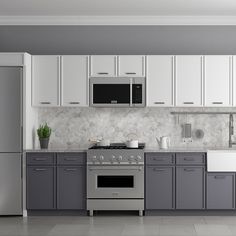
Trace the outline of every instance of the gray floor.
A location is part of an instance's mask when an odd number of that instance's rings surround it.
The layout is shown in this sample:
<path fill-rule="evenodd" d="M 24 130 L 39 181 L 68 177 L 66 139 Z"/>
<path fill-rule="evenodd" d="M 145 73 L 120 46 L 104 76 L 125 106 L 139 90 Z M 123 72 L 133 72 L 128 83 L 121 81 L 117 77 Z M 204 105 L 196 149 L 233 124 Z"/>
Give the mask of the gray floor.
<path fill-rule="evenodd" d="M 236 216 L 148 216 L 144 217 L 132 216 L 118 216 L 100 215 L 95 217 L 79 216 L 31 216 L 27 218 L 17 217 L 0 217 L 0 235 L 3 236 L 53 236 L 110 236 L 137 236 L 146 235 L 150 236 L 155 235 L 171 236 L 176 235 L 181 236 L 204 235 L 221 236 L 236 235 Z"/>

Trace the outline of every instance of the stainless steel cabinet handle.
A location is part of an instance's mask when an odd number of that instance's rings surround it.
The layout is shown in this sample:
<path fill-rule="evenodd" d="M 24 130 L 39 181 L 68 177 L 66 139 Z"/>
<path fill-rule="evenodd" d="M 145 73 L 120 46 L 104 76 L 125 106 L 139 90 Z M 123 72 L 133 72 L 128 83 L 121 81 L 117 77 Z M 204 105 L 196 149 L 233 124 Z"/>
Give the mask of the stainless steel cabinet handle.
<path fill-rule="evenodd" d="M 51 104 L 51 102 L 40 102 L 40 104 Z"/>
<path fill-rule="evenodd" d="M 80 102 L 69 102 L 69 104 L 80 104 Z"/>
<path fill-rule="evenodd" d="M 194 102 L 183 102 L 183 104 L 194 104 Z"/>
<path fill-rule="evenodd" d="M 42 168 L 36 168 L 35 171 L 46 171 L 48 169 Z"/>
<path fill-rule="evenodd" d="M 223 102 L 212 102 L 212 104 L 223 104 Z"/>
<path fill-rule="evenodd" d="M 223 179 L 227 176 L 217 175 L 213 177 L 216 179 Z"/>
<path fill-rule="evenodd" d="M 64 158 L 64 160 L 69 161 L 77 161 L 77 158 L 71 158 L 67 157 L 69 158 Z"/>
<path fill-rule="evenodd" d="M 165 102 L 154 102 L 154 104 L 165 104 Z"/>
<path fill-rule="evenodd" d="M 106 72 L 99 72 L 96 74 L 103 75 L 108 75 L 110 73 Z"/>
<path fill-rule="evenodd" d="M 153 160 L 156 161 L 165 161 L 165 158 L 155 158 L 154 156 Z"/>
<path fill-rule="evenodd" d="M 136 75 L 136 72 L 127 72 L 124 74 L 131 75 Z"/>
<path fill-rule="evenodd" d="M 44 161 L 48 159 L 46 158 L 34 158 L 34 160 L 39 161 Z"/>
<path fill-rule="evenodd" d="M 185 168 L 184 171 L 189 172 L 194 172 L 196 170 L 194 169 L 189 169 Z"/>
<path fill-rule="evenodd" d="M 153 168 L 153 171 L 160 172 L 164 172 L 166 170 L 164 169 Z"/>
<path fill-rule="evenodd" d="M 78 169 L 74 168 L 69 168 L 65 169 L 65 171 L 76 171 Z"/>
<path fill-rule="evenodd" d="M 188 157 L 184 158 L 184 161 L 194 161 L 194 158 L 186 158 Z"/>

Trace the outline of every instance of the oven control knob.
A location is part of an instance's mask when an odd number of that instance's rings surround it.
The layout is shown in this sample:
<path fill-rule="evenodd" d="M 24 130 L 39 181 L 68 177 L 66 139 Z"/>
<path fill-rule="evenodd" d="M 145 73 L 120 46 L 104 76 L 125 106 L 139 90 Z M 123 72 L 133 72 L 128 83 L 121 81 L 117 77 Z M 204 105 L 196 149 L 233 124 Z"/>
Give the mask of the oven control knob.
<path fill-rule="evenodd" d="M 117 158 L 113 155 L 112 154 L 110 161 L 112 164 L 116 159 Z"/>
<path fill-rule="evenodd" d="M 138 155 L 136 158 L 136 160 L 137 162 L 142 160 L 142 157 Z"/>
<path fill-rule="evenodd" d="M 122 161 L 122 156 L 121 155 L 117 157 L 117 161 L 120 162 Z"/>
<path fill-rule="evenodd" d="M 99 158 L 99 160 L 101 163 L 104 159 L 104 156 L 102 154 Z"/>
<path fill-rule="evenodd" d="M 128 160 L 130 163 L 134 161 L 134 156 L 130 156 L 128 159 Z"/>

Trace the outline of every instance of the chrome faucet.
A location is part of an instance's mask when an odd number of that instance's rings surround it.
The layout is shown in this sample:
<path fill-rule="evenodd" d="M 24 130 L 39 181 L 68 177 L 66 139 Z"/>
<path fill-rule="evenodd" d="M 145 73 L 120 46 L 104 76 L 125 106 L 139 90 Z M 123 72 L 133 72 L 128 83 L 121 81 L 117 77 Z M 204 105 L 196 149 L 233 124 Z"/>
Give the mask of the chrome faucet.
<path fill-rule="evenodd" d="M 236 145 L 236 142 L 233 142 L 232 139 L 232 135 L 234 135 L 234 122 L 233 115 L 231 112 L 229 115 L 229 146 L 231 149 L 233 145 Z"/>

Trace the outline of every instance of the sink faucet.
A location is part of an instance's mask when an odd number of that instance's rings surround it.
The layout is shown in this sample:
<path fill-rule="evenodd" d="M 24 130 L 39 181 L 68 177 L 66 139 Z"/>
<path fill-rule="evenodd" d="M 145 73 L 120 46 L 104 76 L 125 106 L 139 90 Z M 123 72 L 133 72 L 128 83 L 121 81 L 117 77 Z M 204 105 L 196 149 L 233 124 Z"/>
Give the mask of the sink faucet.
<path fill-rule="evenodd" d="M 229 118 L 229 147 L 232 148 L 232 145 L 236 145 L 236 142 L 233 142 L 232 139 L 232 135 L 234 135 L 234 122 L 233 115 L 234 114 L 230 113 Z"/>

